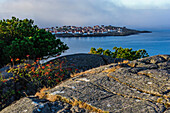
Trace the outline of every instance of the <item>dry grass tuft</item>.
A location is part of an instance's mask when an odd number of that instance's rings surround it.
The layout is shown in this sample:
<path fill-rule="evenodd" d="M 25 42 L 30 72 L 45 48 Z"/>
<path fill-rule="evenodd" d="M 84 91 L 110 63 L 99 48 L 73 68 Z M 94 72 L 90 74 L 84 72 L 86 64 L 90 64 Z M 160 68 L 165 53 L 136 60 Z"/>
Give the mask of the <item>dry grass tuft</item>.
<path fill-rule="evenodd" d="M 93 70 L 90 71 L 89 70 L 75 74 L 69 75 L 72 77 L 74 77 L 86 74 L 94 74 L 98 72 Z"/>
<path fill-rule="evenodd" d="M 79 101 L 75 99 L 72 104 L 74 106 L 78 106 L 79 105 Z"/>
<path fill-rule="evenodd" d="M 97 109 L 97 108 L 90 105 L 85 102 L 83 102 L 79 100 L 74 99 L 74 101 L 72 105 L 75 106 L 79 106 L 79 108 L 87 109 L 88 110 L 94 112 L 102 113 L 105 112 L 100 109 Z M 106 110 L 105 113 L 108 113 Z"/>
<path fill-rule="evenodd" d="M 163 99 L 162 98 L 158 98 L 157 101 L 158 103 L 162 103 Z"/>
<path fill-rule="evenodd" d="M 47 95 L 46 99 L 52 102 L 58 101 L 61 100 L 61 97 L 56 95 L 49 95 L 51 94 Z"/>
<path fill-rule="evenodd" d="M 37 96 L 40 98 L 38 99 L 45 99 L 46 97 L 46 93 L 43 91 L 46 91 L 50 89 L 51 88 L 47 88 L 45 87 L 41 89 L 40 92 L 38 92 L 34 95 Z"/>
<path fill-rule="evenodd" d="M 81 72 L 76 74 L 72 74 L 69 76 L 74 77 L 81 75 L 86 73 L 85 72 Z"/>

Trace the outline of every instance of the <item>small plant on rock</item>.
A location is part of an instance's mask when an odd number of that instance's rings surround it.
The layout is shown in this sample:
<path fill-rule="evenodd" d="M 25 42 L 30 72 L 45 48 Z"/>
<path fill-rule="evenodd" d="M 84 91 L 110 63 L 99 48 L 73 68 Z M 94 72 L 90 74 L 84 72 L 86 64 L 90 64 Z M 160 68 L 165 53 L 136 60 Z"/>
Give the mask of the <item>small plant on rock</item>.
<path fill-rule="evenodd" d="M 36 61 L 30 64 L 28 60 L 28 63 L 19 63 L 21 64 L 11 66 L 11 67 L 8 71 L 8 72 L 13 74 L 13 77 L 6 79 L 1 78 L 0 81 L 0 105 L 3 107 L 11 96 L 13 96 L 15 101 L 21 97 L 26 96 L 32 94 L 34 94 L 42 88 L 45 87 L 53 87 L 62 81 L 70 77 L 70 74 L 75 72 L 78 70 L 74 67 L 69 67 L 66 65 L 67 61 L 58 59 L 53 62 L 49 62 L 44 64 L 40 64 L 39 61 L 42 60 L 38 58 Z M 9 79 L 11 81 L 10 84 L 10 89 L 4 89 L 5 87 L 5 85 L 9 85 L 8 83 Z M 21 59 L 16 58 L 18 59 L 11 59 L 12 63 L 13 65 L 14 63 L 14 61 L 19 62 L 23 62 L 19 60 Z M 29 55 L 26 56 L 29 58 Z"/>

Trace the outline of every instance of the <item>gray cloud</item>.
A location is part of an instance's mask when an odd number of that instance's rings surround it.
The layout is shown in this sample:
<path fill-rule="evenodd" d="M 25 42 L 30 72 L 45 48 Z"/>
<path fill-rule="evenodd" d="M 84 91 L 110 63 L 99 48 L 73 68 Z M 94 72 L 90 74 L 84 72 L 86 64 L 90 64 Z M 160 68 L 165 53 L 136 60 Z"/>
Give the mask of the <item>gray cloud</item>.
<path fill-rule="evenodd" d="M 0 2 L 0 15 L 1 19 L 6 18 L 11 18 L 11 16 L 15 16 L 21 18 L 21 19 L 26 18 L 30 18 L 34 20 L 35 20 L 35 24 L 38 24 L 38 26 L 43 27 L 49 27 L 59 25 L 59 26 L 66 25 L 76 25 L 80 26 L 89 25 L 104 24 L 106 25 L 111 24 L 117 26 L 124 26 L 136 28 L 152 28 L 157 27 L 166 28 L 170 27 L 170 23 L 168 21 L 170 20 L 170 16 L 168 14 L 170 10 L 170 9 L 136 9 L 132 8 L 124 7 L 117 2 L 113 2 L 118 0 L 7 0 L 3 0 L 3 2 Z"/>
<path fill-rule="evenodd" d="M 170 1 L 168 0 L 109 0 L 111 1 L 117 5 L 117 6 L 122 7 L 126 7 L 132 9 L 170 9 Z"/>

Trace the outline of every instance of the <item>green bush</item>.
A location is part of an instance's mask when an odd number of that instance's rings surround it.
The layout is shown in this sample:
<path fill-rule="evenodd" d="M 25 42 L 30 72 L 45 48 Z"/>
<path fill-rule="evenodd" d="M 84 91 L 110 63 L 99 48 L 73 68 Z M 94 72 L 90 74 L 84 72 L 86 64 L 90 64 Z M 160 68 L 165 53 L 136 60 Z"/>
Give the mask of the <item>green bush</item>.
<path fill-rule="evenodd" d="M 25 55 L 29 55 L 32 57 L 30 58 L 34 60 L 37 58 L 43 58 L 43 56 L 52 56 L 57 54 L 61 54 L 63 52 L 68 49 L 68 46 L 62 42 L 49 32 L 44 31 L 46 30 L 40 29 L 35 25 L 33 25 L 34 21 L 30 19 L 31 20 L 26 19 L 22 20 L 17 19 L 19 18 L 12 17 L 12 19 L 6 19 L 0 20 L 0 56 L 1 60 L 0 64 L 1 66 L 10 62 L 10 58 L 17 59 L 15 58 L 23 59 L 27 56 Z"/>
<path fill-rule="evenodd" d="M 96 51 L 96 49 L 92 47 L 90 51 L 91 54 L 98 54 L 102 55 L 111 56 L 113 58 L 124 58 L 129 60 L 133 60 L 141 58 L 147 57 L 149 56 L 147 52 L 145 51 L 147 50 L 142 49 L 135 51 L 132 50 L 132 48 L 128 49 L 130 48 L 115 47 L 113 48 L 114 52 L 112 52 L 108 49 L 104 50 L 102 48 L 98 48 Z"/>
<path fill-rule="evenodd" d="M 78 68 L 77 70 L 76 66 L 72 65 L 71 66 L 67 65 L 67 60 L 65 59 L 57 59 L 52 62 L 48 62 L 44 64 L 40 64 L 38 59 L 33 63 L 21 63 L 16 66 L 10 67 L 8 71 L 9 72 L 13 74 L 13 77 L 6 78 L 6 79 L 0 75 L 0 110 L 5 107 L 12 103 L 14 101 L 22 97 L 24 97 L 28 95 L 33 95 L 42 88 L 45 87 L 53 87 L 55 86 L 62 81 L 67 79 L 70 78 L 70 74 L 72 74 L 78 72 Z M 24 60 L 29 60 L 29 57 L 31 57 L 31 56 L 27 56 L 28 58 Z"/>

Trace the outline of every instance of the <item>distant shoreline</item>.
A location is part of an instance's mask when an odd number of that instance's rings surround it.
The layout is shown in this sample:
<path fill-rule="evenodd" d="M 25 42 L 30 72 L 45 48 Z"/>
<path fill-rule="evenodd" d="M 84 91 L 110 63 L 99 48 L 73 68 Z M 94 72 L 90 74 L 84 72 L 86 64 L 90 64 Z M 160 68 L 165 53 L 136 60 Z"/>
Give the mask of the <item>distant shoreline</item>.
<path fill-rule="evenodd" d="M 129 29 L 125 27 L 116 27 L 111 25 L 107 26 L 101 25 L 102 26 L 97 25 L 92 27 L 91 26 L 83 27 L 71 26 L 67 26 L 57 27 L 59 26 L 48 28 L 43 28 L 47 31 L 50 32 L 57 37 L 95 37 L 112 36 L 125 36 L 137 34 L 142 33 L 151 33 L 151 31 L 141 31 L 137 30 Z"/>
<path fill-rule="evenodd" d="M 81 34 L 75 34 L 69 33 L 57 34 L 53 34 L 57 37 L 96 37 L 111 36 L 126 36 L 133 35 L 141 33 L 153 33 L 150 31 L 140 31 L 134 30 L 130 30 L 128 31 L 119 33 L 119 32 L 104 33 L 100 33 L 90 34 L 85 35 Z"/>

